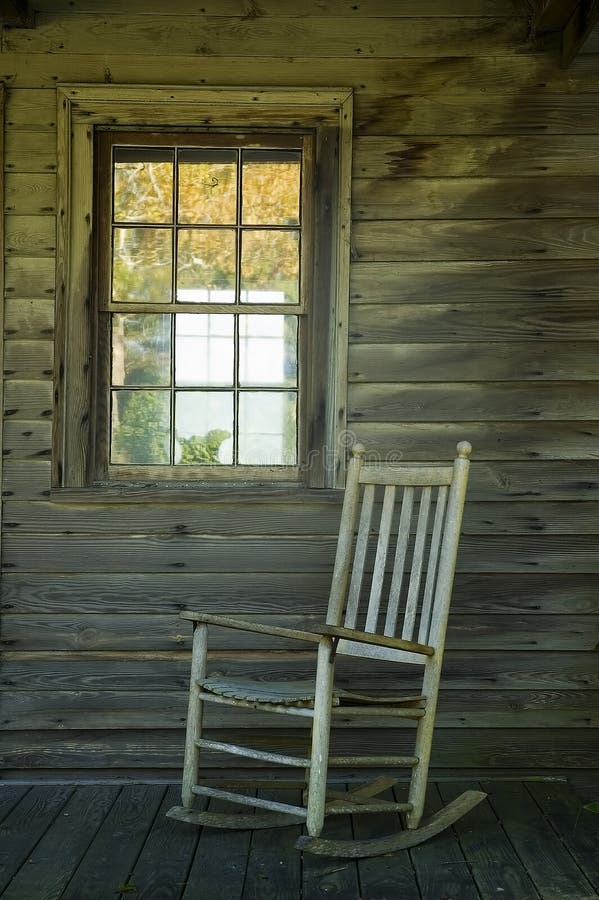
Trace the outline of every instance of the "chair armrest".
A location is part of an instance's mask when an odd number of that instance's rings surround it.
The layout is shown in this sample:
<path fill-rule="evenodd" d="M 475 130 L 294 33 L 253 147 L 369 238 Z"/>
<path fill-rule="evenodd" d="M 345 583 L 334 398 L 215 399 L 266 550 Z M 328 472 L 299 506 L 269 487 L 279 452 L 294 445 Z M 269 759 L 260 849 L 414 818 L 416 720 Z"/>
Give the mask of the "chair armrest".
<path fill-rule="evenodd" d="M 320 633 L 304 631 L 256 622 L 250 622 L 225 616 L 208 614 L 186 610 L 179 614 L 180 618 L 194 622 L 240 630 L 265 634 L 315 643 L 319 643 L 322 637 Z"/>
<path fill-rule="evenodd" d="M 326 635 L 357 642 L 380 646 L 398 650 L 403 650 L 427 656 L 433 656 L 435 652 L 433 647 L 405 640 L 400 638 L 390 637 L 373 633 L 369 633 L 339 626 L 327 625 L 323 625 L 314 627 L 314 633 L 319 634 Z"/>

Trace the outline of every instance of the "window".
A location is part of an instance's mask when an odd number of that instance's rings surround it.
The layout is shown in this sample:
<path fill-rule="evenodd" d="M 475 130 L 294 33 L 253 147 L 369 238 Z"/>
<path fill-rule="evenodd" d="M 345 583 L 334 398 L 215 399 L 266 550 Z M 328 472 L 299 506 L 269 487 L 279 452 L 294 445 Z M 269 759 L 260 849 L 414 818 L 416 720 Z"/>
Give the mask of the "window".
<path fill-rule="evenodd" d="M 197 476 L 267 474 L 271 477 L 295 479 L 304 441 L 301 407 L 304 381 L 301 348 L 310 291 L 312 179 L 308 161 L 313 158 L 311 135 L 188 135 L 162 134 L 149 143 L 149 135 L 99 131 L 95 150 L 99 171 L 96 210 L 98 247 L 98 319 L 99 345 L 96 401 L 108 430 L 97 437 L 97 476 L 134 477 L 139 467 L 150 466 L 155 477 L 168 478 L 184 467 L 200 466 Z"/>
<path fill-rule="evenodd" d="M 348 92 L 262 91 L 175 89 L 165 98 L 163 89 L 96 87 L 62 88 L 60 199 L 62 224 L 58 260 L 55 486 L 80 487 L 116 482 L 283 481 L 330 487 L 338 482 L 345 408 L 349 189 L 350 97 Z"/>

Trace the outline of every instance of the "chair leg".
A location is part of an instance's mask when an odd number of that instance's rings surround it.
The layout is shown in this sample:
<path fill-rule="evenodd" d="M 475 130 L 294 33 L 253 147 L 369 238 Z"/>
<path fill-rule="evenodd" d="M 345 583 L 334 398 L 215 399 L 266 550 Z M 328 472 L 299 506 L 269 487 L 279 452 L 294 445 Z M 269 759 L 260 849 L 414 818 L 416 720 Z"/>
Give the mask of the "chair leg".
<path fill-rule="evenodd" d="M 317 667 L 311 757 L 308 784 L 307 823 L 308 834 L 312 837 L 318 837 L 324 825 L 330 732 L 334 663 L 331 640 L 324 640 L 319 644 Z"/>
<path fill-rule="evenodd" d="M 427 661 L 422 691 L 427 698 L 425 715 L 418 722 L 414 755 L 419 759 L 413 770 L 408 796 L 408 800 L 412 805 L 412 810 L 406 814 L 407 829 L 415 829 L 419 826 L 424 810 L 425 799 L 434 728 L 438 694 L 441 659 L 434 657 Z"/>
<path fill-rule="evenodd" d="M 196 743 L 202 735 L 203 703 L 200 699 L 198 681 L 204 680 L 206 673 L 207 647 L 207 624 L 199 623 L 194 626 L 190 685 L 182 785 L 182 805 L 187 809 L 193 809 L 195 798 L 192 788 L 197 783 L 199 763 L 199 748 Z"/>

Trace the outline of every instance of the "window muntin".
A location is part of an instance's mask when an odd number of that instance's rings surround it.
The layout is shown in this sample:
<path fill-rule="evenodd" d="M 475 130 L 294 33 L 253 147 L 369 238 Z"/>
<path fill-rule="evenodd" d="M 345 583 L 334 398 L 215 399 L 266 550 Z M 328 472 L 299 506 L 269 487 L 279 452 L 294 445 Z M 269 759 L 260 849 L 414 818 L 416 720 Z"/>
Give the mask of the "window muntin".
<path fill-rule="evenodd" d="M 99 282 L 100 331 L 108 329 L 111 338 L 99 344 L 109 348 L 110 360 L 98 358 L 98 404 L 105 404 L 106 433 L 98 442 L 96 471 L 107 470 L 111 477 L 128 477 L 149 466 L 154 477 L 185 477 L 196 465 L 204 475 L 210 468 L 229 469 L 232 477 L 267 473 L 297 479 L 303 449 L 301 343 L 305 331 L 309 209 L 308 135 L 259 136 L 260 147 L 251 146 L 252 138 L 218 135 L 215 146 L 198 134 L 194 145 L 171 134 L 172 145 L 147 146 L 141 133 L 138 147 L 119 142 L 119 134 L 103 132 L 99 142 L 105 167 L 109 159 L 109 190 L 101 189 L 100 202 L 111 207 L 110 217 L 100 211 L 99 268 L 105 273 Z"/>

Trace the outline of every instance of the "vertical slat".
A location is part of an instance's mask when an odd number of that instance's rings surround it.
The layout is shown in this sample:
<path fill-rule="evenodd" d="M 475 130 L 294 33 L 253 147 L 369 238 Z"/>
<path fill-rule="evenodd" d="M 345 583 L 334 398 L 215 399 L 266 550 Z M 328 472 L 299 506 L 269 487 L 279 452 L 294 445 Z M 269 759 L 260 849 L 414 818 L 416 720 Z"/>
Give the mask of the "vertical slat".
<path fill-rule="evenodd" d="M 402 634 L 403 639 L 412 640 L 417 609 L 424 558 L 427 527 L 431 496 L 431 486 L 426 486 L 422 488 L 416 535 L 415 540 L 404 622 Z"/>
<path fill-rule="evenodd" d="M 389 596 L 384 632 L 385 636 L 395 636 L 401 591 L 412 515 L 414 495 L 414 487 L 408 486 L 404 488 L 402 504 L 391 586 Z"/>
<path fill-rule="evenodd" d="M 371 585 L 365 631 L 375 633 L 377 625 L 384 578 L 395 499 L 395 485 L 389 485 L 385 487 L 375 562 Z"/>
<path fill-rule="evenodd" d="M 358 532 L 354 557 L 354 562 L 350 584 L 345 622 L 345 627 L 355 628 L 357 617 L 370 529 L 374 500 L 375 489 L 374 485 L 366 485 L 364 492 Z"/>
<path fill-rule="evenodd" d="M 432 606 L 432 602 L 437 570 L 437 566 L 439 555 L 448 490 L 447 486 L 440 486 L 438 490 L 434 522 L 429 554 L 427 573 L 420 618 L 418 638 L 419 643 L 427 643 Z"/>

